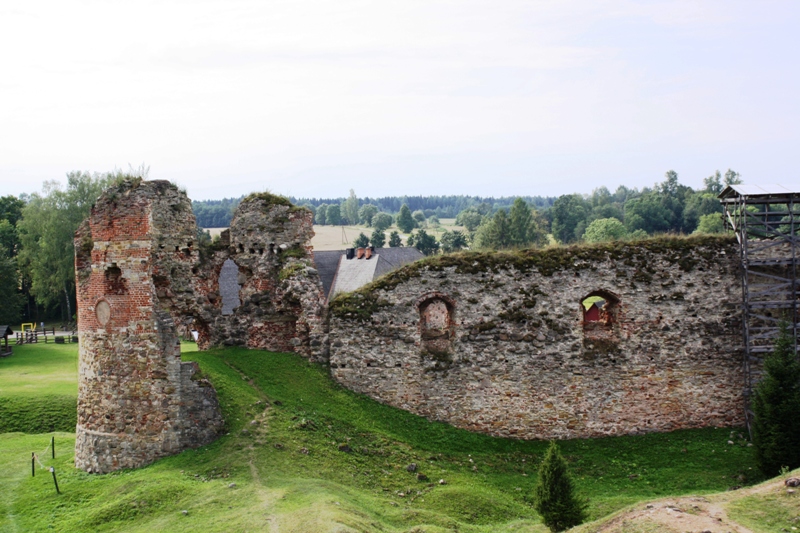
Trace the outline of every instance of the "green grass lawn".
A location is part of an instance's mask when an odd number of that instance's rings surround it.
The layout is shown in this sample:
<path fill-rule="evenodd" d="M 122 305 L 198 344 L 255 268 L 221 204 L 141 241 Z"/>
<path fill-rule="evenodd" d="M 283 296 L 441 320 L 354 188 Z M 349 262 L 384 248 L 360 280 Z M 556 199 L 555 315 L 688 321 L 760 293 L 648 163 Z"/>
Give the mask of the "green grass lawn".
<path fill-rule="evenodd" d="M 30 433 L 53 431 L 74 431 L 76 422 L 77 374 L 77 344 L 33 344 L 14 346 L 12 356 L 0 359 L 0 433 L 19 431 Z"/>
<path fill-rule="evenodd" d="M 78 367 L 77 354 L 78 344 L 32 344 L 13 346 L 13 355 L 0 359 L 0 397 L 23 396 L 28 397 L 46 395 L 56 395 L 77 396 L 77 371 Z"/>
<path fill-rule="evenodd" d="M 74 434 L 57 434 L 57 459 L 41 458 L 43 466 L 55 466 L 63 494 L 56 495 L 49 472 L 43 471 L 30 478 L 30 453 L 45 450 L 51 435 L 0 434 L 0 481 L 7 496 L 1 505 L 0 531 L 299 531 L 473 532 L 516 531 L 545 531 L 529 502 L 547 442 L 501 439 L 474 434 L 388 407 L 339 387 L 328 376 L 326 369 L 294 355 L 233 348 L 203 352 L 193 351 L 194 345 L 184 344 L 184 359 L 196 360 L 217 388 L 227 425 L 226 434 L 211 445 L 158 461 L 147 468 L 104 475 L 90 475 L 72 468 Z M 637 501 L 670 495 L 722 491 L 733 485 L 758 481 L 752 452 L 734 431 L 734 445 L 728 445 L 730 429 L 708 429 L 627 437 L 563 441 L 561 445 L 581 493 L 589 499 L 591 517 L 599 517 Z M 45 356 L 53 346 L 47 345 L 36 357 L 53 377 L 75 371 L 76 346 L 60 370 Z M 50 390 L 49 380 L 40 375 L 44 389 Z M 0 388 L 7 379 L 0 365 Z M 406 471 L 409 464 L 417 463 L 417 472 Z M 37 375 L 33 356 L 28 366 Z M 14 398 L 28 397 L 17 389 Z"/>

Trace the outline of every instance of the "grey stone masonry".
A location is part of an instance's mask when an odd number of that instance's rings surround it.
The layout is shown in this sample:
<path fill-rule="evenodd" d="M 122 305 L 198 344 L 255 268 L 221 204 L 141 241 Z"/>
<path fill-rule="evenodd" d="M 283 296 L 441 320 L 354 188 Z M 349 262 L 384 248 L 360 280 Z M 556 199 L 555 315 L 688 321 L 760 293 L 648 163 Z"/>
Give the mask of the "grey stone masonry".
<path fill-rule="evenodd" d="M 533 439 L 588 437 L 743 424 L 739 280 L 735 240 L 710 236 L 704 238 L 666 238 L 637 242 L 504 253 L 465 253 L 428 259 L 405 267 L 356 292 L 337 297 L 330 303 L 331 375 L 344 386 L 385 403 L 463 428 L 499 436 Z M 591 296 L 607 302 L 597 316 L 589 315 L 582 303 Z"/>

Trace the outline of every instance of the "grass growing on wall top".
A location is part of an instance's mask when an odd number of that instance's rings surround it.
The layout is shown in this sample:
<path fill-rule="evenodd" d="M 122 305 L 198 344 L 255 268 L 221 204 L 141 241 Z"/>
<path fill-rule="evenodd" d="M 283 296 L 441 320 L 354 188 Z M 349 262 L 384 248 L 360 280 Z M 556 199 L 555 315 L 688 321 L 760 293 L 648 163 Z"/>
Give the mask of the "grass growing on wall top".
<path fill-rule="evenodd" d="M 50 435 L 0 434 L 0 483 L 14 490 L 3 491 L 7 513 L 0 523 L 0 531 L 262 531 L 411 531 L 442 532 L 546 531 L 533 510 L 529 500 L 547 443 L 500 439 L 459 430 L 378 403 L 337 386 L 322 366 L 310 364 L 300 356 L 234 348 L 204 352 L 188 351 L 193 345 L 185 344 L 183 358 L 197 361 L 216 387 L 229 433 L 213 444 L 158 461 L 147 468 L 106 475 L 90 475 L 72 468 L 73 435 L 59 434 L 56 459 L 43 458 L 45 466 L 55 465 L 63 495 L 56 495 L 46 471 L 30 478 L 30 452 L 45 449 Z M 741 484 L 740 474 L 752 483 L 755 470 L 751 450 L 734 434 L 735 445 L 728 445 L 730 430 L 712 429 L 637 436 L 560 442 L 580 492 L 590 498 L 590 514 L 596 518 L 636 501 L 665 495 L 717 491 Z M 419 465 L 416 473 L 405 470 L 410 463 Z M 430 479 L 419 481 L 419 472 Z"/>
<path fill-rule="evenodd" d="M 381 304 L 380 292 L 392 290 L 399 285 L 412 279 L 421 277 L 424 272 L 451 269 L 460 274 L 478 274 L 503 270 L 514 270 L 518 272 L 528 272 L 534 270 L 543 276 L 550 276 L 561 271 L 578 271 L 595 268 L 598 262 L 608 260 L 622 267 L 628 267 L 637 272 L 650 272 L 653 267 L 651 254 L 657 254 L 667 262 L 677 265 L 686 273 L 704 264 L 718 266 L 720 262 L 720 253 L 724 251 L 730 260 L 736 257 L 735 239 L 731 236 L 709 235 L 677 236 L 673 234 L 634 241 L 617 241 L 501 251 L 468 251 L 428 257 L 406 265 L 383 276 L 351 293 L 338 294 L 329 304 L 331 312 L 338 317 L 350 317 L 363 320 L 369 319 Z"/>

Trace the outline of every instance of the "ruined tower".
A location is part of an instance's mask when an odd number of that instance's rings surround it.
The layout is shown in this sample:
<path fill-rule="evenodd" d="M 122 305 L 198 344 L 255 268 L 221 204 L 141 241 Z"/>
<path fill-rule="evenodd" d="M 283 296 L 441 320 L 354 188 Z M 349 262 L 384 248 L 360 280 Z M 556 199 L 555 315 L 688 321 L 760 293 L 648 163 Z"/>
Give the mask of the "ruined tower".
<path fill-rule="evenodd" d="M 210 257 L 204 257 L 195 279 L 195 291 L 202 308 L 194 323 L 199 333 L 198 343 L 200 347 L 234 345 L 267 350 L 298 353 L 318 362 L 326 359 L 324 321 L 325 297 L 319 275 L 313 264 L 313 254 L 310 242 L 313 235 L 313 213 L 305 208 L 292 205 L 287 199 L 267 193 L 254 193 L 242 200 L 235 211 L 229 231 L 224 232 Z"/>
<path fill-rule="evenodd" d="M 79 336 L 80 340 L 78 418 L 76 433 L 76 466 L 91 472 L 104 472 L 146 465 L 158 458 L 213 441 L 223 424 L 214 388 L 206 380 L 199 377 L 196 362 L 182 362 L 175 320 L 194 314 L 196 305 L 192 277 L 198 259 L 195 220 L 188 197 L 169 182 L 128 179 L 107 190 L 99 199 L 75 237 Z"/>

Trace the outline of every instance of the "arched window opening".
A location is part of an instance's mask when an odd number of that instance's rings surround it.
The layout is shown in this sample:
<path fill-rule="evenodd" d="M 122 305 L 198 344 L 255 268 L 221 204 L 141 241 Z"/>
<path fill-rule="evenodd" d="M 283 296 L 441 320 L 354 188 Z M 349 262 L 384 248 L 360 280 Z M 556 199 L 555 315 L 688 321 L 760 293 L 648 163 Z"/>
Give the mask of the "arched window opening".
<path fill-rule="evenodd" d="M 620 299 L 613 293 L 603 290 L 597 290 L 585 296 L 581 301 L 580 305 L 583 321 L 583 357 L 592 358 L 603 355 L 613 362 L 615 357 L 620 351 L 619 340 L 620 342 L 618 323 L 620 316 Z"/>
<path fill-rule="evenodd" d="M 604 290 L 598 290 L 591 293 L 581 300 L 581 308 L 584 328 L 591 327 L 611 327 L 618 320 L 619 299 L 616 295 Z"/>
<path fill-rule="evenodd" d="M 239 292 L 242 286 L 238 284 L 239 268 L 233 260 L 227 259 L 222 265 L 219 276 L 219 291 L 222 301 L 222 315 L 224 316 L 233 314 L 234 310 L 239 307 L 240 303 Z"/>
<path fill-rule="evenodd" d="M 432 293 L 424 296 L 418 301 L 420 338 L 423 351 L 436 355 L 444 355 L 449 354 L 455 333 L 455 304 L 453 300 L 441 293 Z"/>

